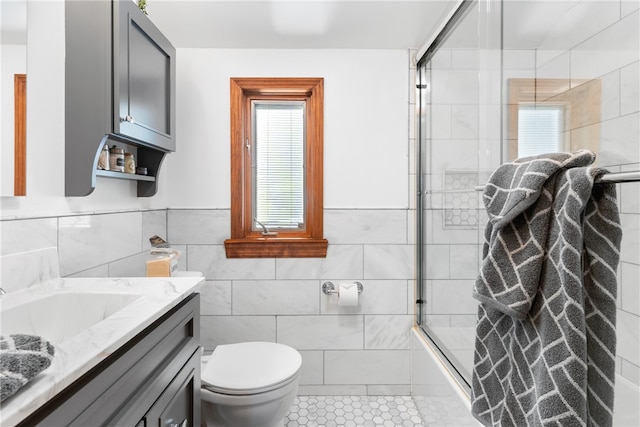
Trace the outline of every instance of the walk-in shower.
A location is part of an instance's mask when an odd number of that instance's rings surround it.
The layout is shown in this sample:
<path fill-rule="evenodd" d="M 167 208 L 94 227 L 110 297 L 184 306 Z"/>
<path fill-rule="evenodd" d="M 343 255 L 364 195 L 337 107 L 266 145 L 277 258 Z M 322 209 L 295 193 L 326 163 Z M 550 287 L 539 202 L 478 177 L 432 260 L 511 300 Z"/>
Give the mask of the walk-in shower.
<path fill-rule="evenodd" d="M 640 171 L 640 6 L 637 1 L 561 1 L 463 0 L 449 23 L 416 62 L 417 158 L 417 323 L 422 333 L 461 390 L 468 392 L 472 373 L 477 303 L 471 295 L 481 260 L 486 217 L 478 189 L 501 163 L 520 157 L 553 151 L 575 151 L 584 147 L 597 153 L 597 164 L 614 172 Z M 640 255 L 639 251 L 640 183 L 625 183 L 617 186 L 623 233 L 623 239 L 618 277 L 616 401 L 614 425 L 640 425 L 639 407 L 624 402 L 637 402 L 640 379 L 639 300 Z"/>

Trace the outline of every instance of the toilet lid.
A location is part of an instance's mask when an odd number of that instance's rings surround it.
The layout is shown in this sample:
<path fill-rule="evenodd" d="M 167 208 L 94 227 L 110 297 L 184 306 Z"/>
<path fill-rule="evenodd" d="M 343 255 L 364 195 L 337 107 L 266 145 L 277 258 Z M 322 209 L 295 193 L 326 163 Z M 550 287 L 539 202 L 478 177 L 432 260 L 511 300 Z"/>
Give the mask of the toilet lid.
<path fill-rule="evenodd" d="M 295 349 L 282 344 L 266 342 L 245 342 L 236 344 L 218 345 L 201 373 L 202 382 L 210 390 L 228 394 L 250 394 L 269 390 L 286 381 L 297 374 L 300 368 L 302 360 L 300 355 Z"/>

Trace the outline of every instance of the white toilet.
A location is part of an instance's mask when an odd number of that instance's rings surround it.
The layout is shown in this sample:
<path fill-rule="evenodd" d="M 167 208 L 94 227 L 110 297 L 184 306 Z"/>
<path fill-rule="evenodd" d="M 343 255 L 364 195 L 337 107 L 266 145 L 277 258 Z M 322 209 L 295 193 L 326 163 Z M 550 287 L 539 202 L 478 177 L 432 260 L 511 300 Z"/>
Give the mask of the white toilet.
<path fill-rule="evenodd" d="M 302 360 L 299 352 L 292 348 L 282 344 L 266 342 L 246 342 L 236 344 L 218 345 L 202 369 L 201 378 L 201 425 L 208 427 L 270 427 L 283 426 L 283 421 L 296 397 L 299 373 Z"/>

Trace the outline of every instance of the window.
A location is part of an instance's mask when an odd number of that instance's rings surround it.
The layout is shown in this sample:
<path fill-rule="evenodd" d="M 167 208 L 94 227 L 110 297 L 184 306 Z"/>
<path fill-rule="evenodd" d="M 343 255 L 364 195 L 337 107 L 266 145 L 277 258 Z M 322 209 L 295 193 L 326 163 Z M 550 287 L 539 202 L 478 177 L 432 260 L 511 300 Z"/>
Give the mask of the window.
<path fill-rule="evenodd" d="M 231 78 L 231 237 L 224 242 L 227 258 L 266 257 L 325 257 L 328 243 L 323 236 L 323 78 Z"/>
<path fill-rule="evenodd" d="M 509 80 L 509 88 L 507 108 L 507 152 L 509 160 L 550 152 L 565 151 L 573 152 L 584 148 L 598 154 L 600 145 L 601 99 L 601 80 L 514 78 Z"/>
<path fill-rule="evenodd" d="M 305 230 L 304 201 L 305 101 L 252 101 L 253 135 L 254 146 L 252 153 L 252 163 L 253 217 L 257 225 L 261 224 L 273 231 L 291 230 L 296 229 Z"/>
<path fill-rule="evenodd" d="M 529 157 L 547 153 L 562 152 L 566 151 L 564 141 L 564 107 L 561 105 L 553 105 L 545 104 L 536 106 L 537 105 L 520 105 L 518 111 L 518 157 Z"/>

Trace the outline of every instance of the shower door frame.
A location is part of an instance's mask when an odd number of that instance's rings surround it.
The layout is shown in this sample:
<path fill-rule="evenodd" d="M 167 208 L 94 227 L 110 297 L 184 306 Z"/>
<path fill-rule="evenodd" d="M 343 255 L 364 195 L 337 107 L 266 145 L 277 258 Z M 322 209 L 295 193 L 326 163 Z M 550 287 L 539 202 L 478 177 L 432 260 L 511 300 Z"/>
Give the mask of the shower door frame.
<path fill-rule="evenodd" d="M 432 57 L 471 8 L 478 3 L 478 0 L 462 0 L 451 17 L 416 64 L 416 104 L 417 126 L 416 133 L 417 137 L 416 152 L 416 256 L 416 278 L 417 282 L 416 305 L 416 322 L 421 333 L 439 352 L 438 356 L 440 360 L 448 369 L 456 381 L 466 393 L 470 395 L 470 379 L 465 378 L 456 365 L 456 359 L 450 351 L 424 321 L 426 307 L 425 282 L 424 245 L 424 211 L 425 197 L 427 193 L 424 175 L 426 169 L 425 160 L 425 144 L 430 135 L 425 135 L 427 115 L 423 110 L 425 103 L 424 97 L 428 97 L 427 89 L 430 83 L 430 70 L 428 66 Z"/>

